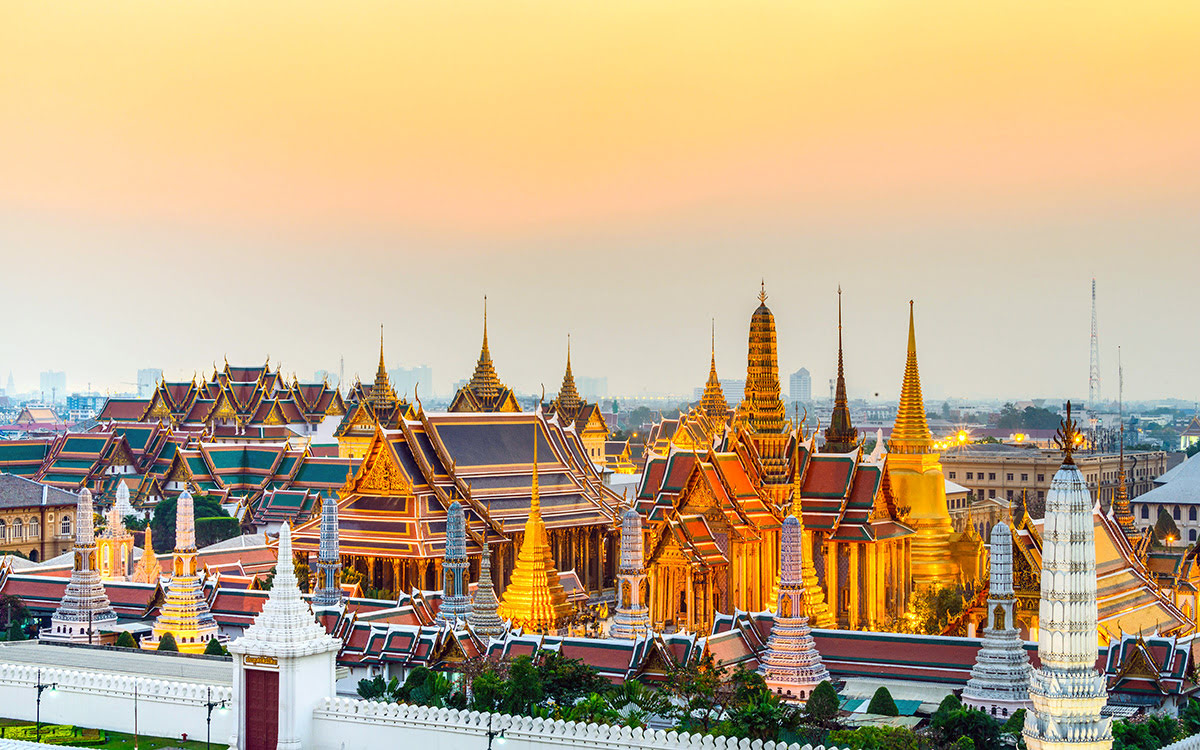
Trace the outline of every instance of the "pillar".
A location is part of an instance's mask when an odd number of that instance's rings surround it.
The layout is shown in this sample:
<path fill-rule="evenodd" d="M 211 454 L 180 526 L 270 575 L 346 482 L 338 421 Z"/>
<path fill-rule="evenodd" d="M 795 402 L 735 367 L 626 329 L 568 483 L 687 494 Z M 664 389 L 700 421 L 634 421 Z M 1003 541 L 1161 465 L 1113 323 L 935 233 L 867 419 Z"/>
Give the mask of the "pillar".
<path fill-rule="evenodd" d="M 858 629 L 860 624 L 859 607 L 860 588 L 859 583 L 859 554 L 861 545 L 855 544 L 848 545 L 849 559 L 848 585 L 849 589 L 849 623 L 850 629 Z"/>

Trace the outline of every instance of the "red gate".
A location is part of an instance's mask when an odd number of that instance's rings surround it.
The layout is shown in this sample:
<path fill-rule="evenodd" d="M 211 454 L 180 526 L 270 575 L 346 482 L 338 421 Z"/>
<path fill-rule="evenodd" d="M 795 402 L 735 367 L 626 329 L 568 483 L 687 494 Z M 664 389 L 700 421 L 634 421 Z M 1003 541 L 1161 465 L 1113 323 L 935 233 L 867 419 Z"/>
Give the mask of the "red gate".
<path fill-rule="evenodd" d="M 247 750 L 276 750 L 278 738 L 279 672 L 251 669 L 245 670 L 245 697 L 244 738 L 243 747 Z"/>

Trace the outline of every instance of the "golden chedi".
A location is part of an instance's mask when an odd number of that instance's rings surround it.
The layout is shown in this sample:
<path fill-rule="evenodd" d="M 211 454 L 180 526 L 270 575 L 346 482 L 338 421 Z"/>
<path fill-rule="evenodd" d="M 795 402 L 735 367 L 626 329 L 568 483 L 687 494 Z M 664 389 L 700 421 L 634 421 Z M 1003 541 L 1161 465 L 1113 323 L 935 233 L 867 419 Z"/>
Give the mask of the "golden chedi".
<path fill-rule="evenodd" d="M 953 533 L 945 492 L 945 479 L 938 455 L 934 450 L 923 402 L 916 352 L 915 332 L 911 300 L 906 365 L 897 416 L 889 441 L 888 470 L 894 493 L 900 503 L 908 507 L 906 523 L 917 532 L 911 544 L 911 572 L 913 584 L 918 587 L 943 586 L 957 582 L 959 571 L 951 556 L 950 539 Z"/>
<path fill-rule="evenodd" d="M 540 438 L 540 427 L 535 425 L 530 515 L 524 530 L 524 537 L 508 585 L 503 594 L 497 613 L 501 620 L 505 620 L 527 632 L 551 633 L 565 626 L 571 612 L 566 593 L 561 583 L 548 542 L 546 528 L 540 513 L 537 458 L 537 443 Z"/>

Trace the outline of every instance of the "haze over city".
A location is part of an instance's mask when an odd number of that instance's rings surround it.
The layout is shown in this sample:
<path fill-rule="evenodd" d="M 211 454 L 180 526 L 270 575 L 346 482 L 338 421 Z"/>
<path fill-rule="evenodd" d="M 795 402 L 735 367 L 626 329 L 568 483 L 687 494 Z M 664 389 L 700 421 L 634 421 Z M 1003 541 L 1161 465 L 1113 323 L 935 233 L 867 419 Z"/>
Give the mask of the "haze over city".
<path fill-rule="evenodd" d="M 0 27 L 0 133 L 0 246 L 11 308 L 29 311 L 4 336 L 0 369 L 30 390 L 40 369 L 66 370 L 72 387 L 121 391 L 138 367 L 161 367 L 169 377 L 187 377 L 218 362 L 277 362 L 304 378 L 320 368 L 369 378 L 376 364 L 378 324 L 386 324 L 389 364 L 432 366 L 439 393 L 469 374 L 478 352 L 482 296 L 490 297 L 492 347 L 500 373 L 519 391 L 555 390 L 570 332 L 577 373 L 608 376 L 610 394 L 691 393 L 707 374 L 710 318 L 716 318 L 717 364 L 722 377 L 745 377 L 746 325 L 762 278 L 778 320 L 781 369 L 810 368 L 818 394 L 835 365 L 837 284 L 845 290 L 845 350 L 851 398 L 896 398 L 904 355 L 906 302 L 914 299 L 928 397 L 1082 396 L 1087 388 L 1090 278 L 1098 278 L 1101 361 L 1106 386 L 1116 382 L 1116 346 L 1124 347 L 1127 398 L 1194 397 L 1199 354 L 1191 342 L 1200 192 L 1200 11 L 1194 3 L 1096 3 L 1068 9 L 997 3 L 974 7 L 942 3 L 697 4 L 685 17 L 666 4 L 471 3 L 449 7 L 385 3 L 207 3 L 183 8 L 124 2 L 67 10 L 38 3 L 4 2 Z"/>

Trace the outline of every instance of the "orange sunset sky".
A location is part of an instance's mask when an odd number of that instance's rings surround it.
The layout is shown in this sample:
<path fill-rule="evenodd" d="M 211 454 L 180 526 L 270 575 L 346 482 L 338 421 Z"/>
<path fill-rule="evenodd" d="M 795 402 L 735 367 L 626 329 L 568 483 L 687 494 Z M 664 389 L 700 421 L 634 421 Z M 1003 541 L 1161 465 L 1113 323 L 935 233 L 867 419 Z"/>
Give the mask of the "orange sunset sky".
<path fill-rule="evenodd" d="M 0 258 L 9 321 L 0 340 L 0 386 L 11 369 L 20 389 L 34 387 L 39 369 L 66 369 L 70 387 L 124 390 L 138 367 L 162 366 L 169 377 L 189 376 L 227 355 L 231 362 L 279 361 L 303 379 L 346 358 L 347 375 L 374 373 L 379 322 L 386 324 L 388 364 L 430 364 L 438 392 L 469 373 L 478 352 L 481 297 L 489 295 L 492 348 L 501 377 L 521 391 L 556 390 L 569 331 L 576 374 L 607 375 L 613 393 L 691 392 L 708 374 L 709 318 L 716 317 L 718 368 L 724 378 L 744 376 L 746 328 L 763 277 L 778 321 L 781 370 L 809 367 L 819 394 L 836 361 L 836 286 L 845 289 L 848 380 L 852 397 L 896 398 L 903 366 L 907 300 L 916 299 L 923 379 L 929 396 L 1086 396 L 1090 277 L 1097 276 L 1105 395 L 1115 395 L 1117 344 L 1122 345 L 1128 398 L 1200 398 L 1196 289 L 1200 250 L 1200 2 L 575 2 L 30 1 L 0 0 Z"/>

